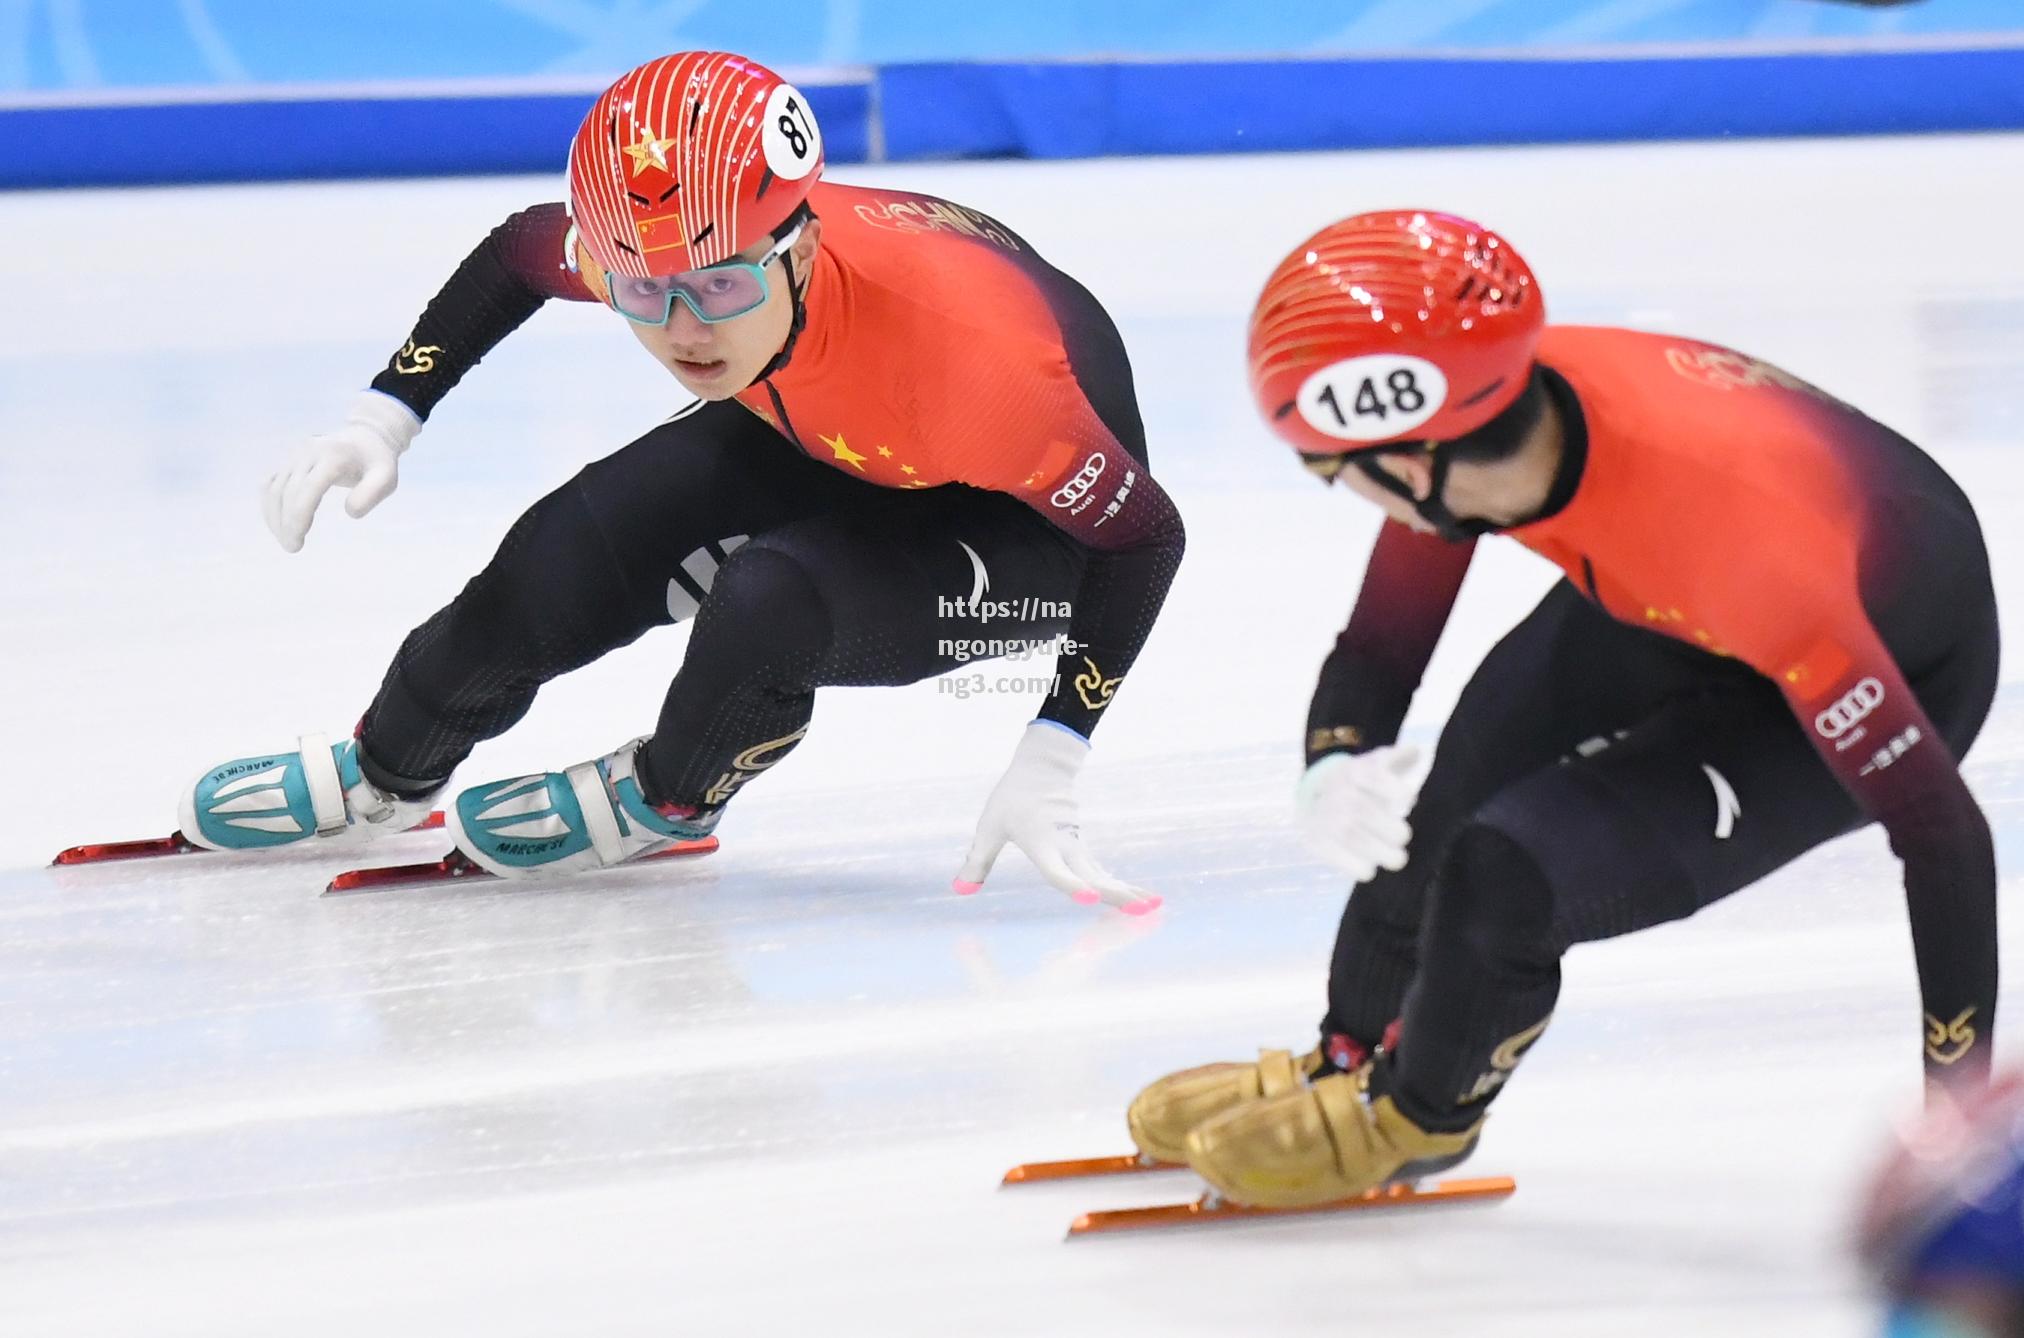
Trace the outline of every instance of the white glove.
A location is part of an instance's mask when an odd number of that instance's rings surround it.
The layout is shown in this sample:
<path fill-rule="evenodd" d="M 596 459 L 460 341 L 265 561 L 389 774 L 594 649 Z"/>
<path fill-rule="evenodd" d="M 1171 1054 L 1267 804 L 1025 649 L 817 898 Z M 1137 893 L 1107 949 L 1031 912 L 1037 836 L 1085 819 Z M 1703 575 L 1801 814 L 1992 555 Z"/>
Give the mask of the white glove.
<path fill-rule="evenodd" d="M 1079 734 L 1051 722 L 1037 720 L 1029 724 L 1006 771 L 989 797 L 972 843 L 953 885 L 960 896 L 977 892 L 1007 841 L 1018 846 L 1051 884 L 1084 906 L 1106 903 L 1132 915 L 1145 915 L 1162 905 L 1162 898 L 1110 876 L 1090 855 L 1080 839 L 1072 784 L 1090 746 Z"/>
<path fill-rule="evenodd" d="M 287 552 L 299 552 L 324 494 L 334 486 L 349 489 L 345 509 L 354 518 L 362 517 L 392 493 L 398 484 L 397 462 L 423 424 L 403 403 L 381 392 L 368 390 L 355 395 L 342 428 L 313 438 L 296 448 L 288 464 L 267 480 L 263 497 L 263 510 L 267 526 Z"/>
<path fill-rule="evenodd" d="M 1362 754 L 1332 753 L 1308 766 L 1296 789 L 1296 816 L 1304 840 L 1313 854 L 1360 883 L 1373 877 L 1380 868 L 1397 872 L 1406 865 L 1411 832 L 1407 819 L 1418 790 L 1419 749 L 1413 747 L 1386 746 Z"/>

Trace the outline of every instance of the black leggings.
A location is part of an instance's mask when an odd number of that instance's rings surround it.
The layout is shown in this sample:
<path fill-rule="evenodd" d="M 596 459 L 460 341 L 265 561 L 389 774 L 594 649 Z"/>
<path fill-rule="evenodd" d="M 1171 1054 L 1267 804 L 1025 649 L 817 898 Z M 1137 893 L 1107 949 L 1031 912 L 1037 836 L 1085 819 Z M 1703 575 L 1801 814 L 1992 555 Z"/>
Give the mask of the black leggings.
<path fill-rule="evenodd" d="M 448 776 L 478 742 L 504 732 L 527 712 L 540 685 L 635 640 L 651 627 L 696 617 L 696 627 L 643 758 L 648 789 L 658 800 L 715 805 L 785 754 L 806 730 L 816 687 L 835 684 L 900 685 L 945 672 L 958 663 L 939 642 L 979 636 L 979 623 L 944 611 L 976 590 L 978 563 L 988 574 L 990 600 L 1037 614 L 990 621 L 989 638 L 1044 639 L 1065 631 L 1066 618 L 1039 616 L 1073 601 L 1084 561 L 1083 550 L 1014 498 L 956 484 L 911 492 L 876 487 L 809 458 L 735 402 L 722 402 L 662 426 L 584 471 L 533 506 L 510 530 L 493 559 L 452 602 L 405 638 L 361 726 L 362 751 L 380 783 L 418 791 Z"/>
<path fill-rule="evenodd" d="M 1471 1124 L 1543 1028 L 1558 998 L 1561 956 L 1569 947 L 1686 917 L 1865 821 L 1854 803 L 1815 752 L 1775 686 L 1743 665 L 1613 619 L 1563 581 L 1486 656 L 1448 719 L 1413 813 L 1409 863 L 1357 887 L 1348 903 L 1336 943 L 1324 1029 L 1373 1046 L 1394 1017 L 1403 1023 L 1388 1077 L 1403 1107 L 1431 1128 Z M 1996 609 L 1977 541 L 1949 589 L 1943 617 L 1929 616 L 1935 601 L 1909 602 L 1877 625 L 1955 757 L 1963 756 L 1990 708 L 1997 674 Z"/>

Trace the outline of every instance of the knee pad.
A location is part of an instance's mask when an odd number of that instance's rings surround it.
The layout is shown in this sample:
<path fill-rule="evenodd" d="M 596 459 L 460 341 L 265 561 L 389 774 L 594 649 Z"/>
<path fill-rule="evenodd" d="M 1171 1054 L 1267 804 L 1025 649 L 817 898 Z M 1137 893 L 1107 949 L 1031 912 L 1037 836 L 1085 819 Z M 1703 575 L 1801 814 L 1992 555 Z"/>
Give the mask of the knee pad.
<path fill-rule="evenodd" d="M 708 597 L 699 612 L 690 650 L 691 661 L 700 656 L 739 662 L 743 667 L 805 665 L 811 674 L 831 645 L 833 630 L 828 602 L 809 566 L 762 535 L 732 552 L 718 570 Z"/>
<path fill-rule="evenodd" d="M 1541 967 L 1557 961 L 1566 947 L 1555 929 L 1555 896 L 1552 884 L 1533 853 L 1507 833 L 1478 819 L 1465 824 L 1445 849 L 1430 895 L 1429 925 L 1464 942 L 1478 960 Z"/>

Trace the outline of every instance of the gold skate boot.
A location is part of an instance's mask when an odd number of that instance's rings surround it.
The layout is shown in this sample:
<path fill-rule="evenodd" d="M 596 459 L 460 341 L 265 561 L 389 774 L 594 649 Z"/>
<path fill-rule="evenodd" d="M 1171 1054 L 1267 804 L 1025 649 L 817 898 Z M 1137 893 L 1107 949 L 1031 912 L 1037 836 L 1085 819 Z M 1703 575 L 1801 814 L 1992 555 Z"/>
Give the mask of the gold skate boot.
<path fill-rule="evenodd" d="M 1191 1130 L 1208 1119 L 1247 1103 L 1301 1090 L 1309 1076 L 1321 1065 L 1320 1047 L 1299 1057 L 1284 1049 L 1262 1049 L 1256 1063 L 1216 1063 L 1176 1072 L 1151 1083 L 1132 1100 L 1126 1116 L 1133 1141 L 1142 1154 L 1160 1162 L 1179 1163 L 1186 1159 L 1184 1141 Z"/>
<path fill-rule="evenodd" d="M 1176 1072 L 1152 1083 L 1136 1096 L 1126 1114 L 1135 1145 L 1143 1155 L 1159 1162 L 1179 1163 L 1185 1160 L 1185 1137 L 1194 1127 L 1228 1110 L 1259 1100 L 1297 1091 L 1327 1064 L 1330 1070 L 1366 1077 L 1373 1055 L 1396 1046 L 1399 1025 L 1395 1020 L 1386 1030 L 1375 1053 L 1344 1034 L 1330 1032 L 1318 1047 L 1296 1058 L 1287 1050 L 1261 1049 L 1257 1063 L 1218 1063 Z"/>
<path fill-rule="evenodd" d="M 1194 1128 L 1184 1139 L 1185 1160 L 1223 1198 L 1246 1206 L 1280 1208 L 1308 1207 L 1353 1198 L 1389 1182 L 1411 1180 L 1452 1167 L 1473 1152 L 1483 1120 L 1456 1134 L 1424 1131 L 1400 1111 L 1389 1094 L 1370 1099 L 1358 1074 L 1332 1074 L 1301 1089 L 1234 1106 Z"/>

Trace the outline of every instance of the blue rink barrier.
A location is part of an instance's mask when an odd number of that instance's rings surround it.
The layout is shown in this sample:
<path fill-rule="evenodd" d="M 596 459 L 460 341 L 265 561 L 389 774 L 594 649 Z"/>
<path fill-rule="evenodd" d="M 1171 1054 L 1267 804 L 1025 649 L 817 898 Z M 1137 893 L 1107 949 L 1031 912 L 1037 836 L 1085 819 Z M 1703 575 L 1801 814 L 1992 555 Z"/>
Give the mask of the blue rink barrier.
<path fill-rule="evenodd" d="M 464 95 L 265 97 L 240 101 L 187 100 L 161 103 L 0 107 L 0 188 L 311 179 L 564 172 L 570 141 L 601 84 L 565 93 L 492 93 Z M 868 81 L 801 84 L 824 131 L 828 153 L 837 161 L 863 161 L 869 154 L 871 90 Z"/>
<path fill-rule="evenodd" d="M 801 81 L 823 126 L 831 162 L 992 157 L 1056 158 L 1116 155 L 2024 129 L 2024 41 L 1964 49 L 1648 55 L 1445 57 L 1212 61 L 895 64 L 858 75 Z M 0 106 L 0 188 L 562 171 L 569 139 L 595 91 L 595 85 L 566 92 L 495 89 L 469 94 L 326 91 L 299 97 L 274 89 L 240 101 L 205 95 L 173 101 Z"/>
<path fill-rule="evenodd" d="M 1657 57 L 1372 59 L 1172 63 L 926 64 L 885 66 L 878 75 L 887 155 L 893 159 L 1008 156 L 1037 158 L 1414 146 L 2024 129 L 2024 45 L 1975 50 L 1871 51 Z"/>

